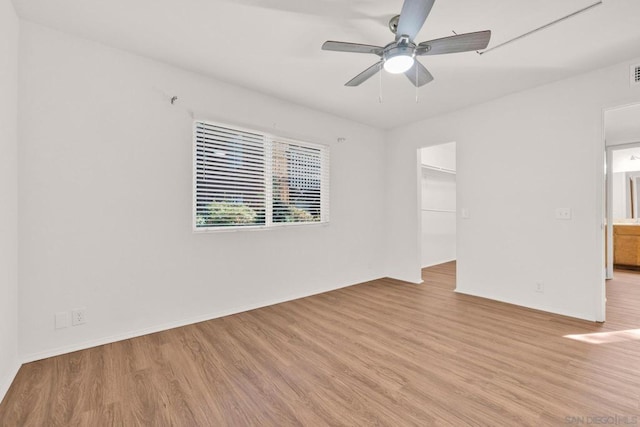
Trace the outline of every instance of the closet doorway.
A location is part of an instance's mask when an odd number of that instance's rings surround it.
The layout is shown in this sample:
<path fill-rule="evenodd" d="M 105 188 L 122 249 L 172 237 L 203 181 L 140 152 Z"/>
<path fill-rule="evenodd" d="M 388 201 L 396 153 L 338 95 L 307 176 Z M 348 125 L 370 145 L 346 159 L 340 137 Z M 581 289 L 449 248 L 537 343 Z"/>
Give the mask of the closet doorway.
<path fill-rule="evenodd" d="M 419 157 L 421 161 L 421 264 L 423 268 L 456 260 L 456 142 L 451 142 L 420 149 Z"/>

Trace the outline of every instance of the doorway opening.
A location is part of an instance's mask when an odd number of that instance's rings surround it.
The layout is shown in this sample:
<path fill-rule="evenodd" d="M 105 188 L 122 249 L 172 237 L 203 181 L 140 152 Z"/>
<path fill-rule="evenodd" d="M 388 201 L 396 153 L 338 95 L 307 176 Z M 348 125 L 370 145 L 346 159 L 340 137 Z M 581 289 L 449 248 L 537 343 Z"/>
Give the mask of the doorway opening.
<path fill-rule="evenodd" d="M 606 155 L 606 198 L 605 221 L 606 226 L 605 263 L 606 279 L 614 279 L 614 275 L 619 273 L 640 275 L 640 104 L 633 104 L 604 111 L 604 130 Z"/>
<path fill-rule="evenodd" d="M 451 142 L 423 148 L 419 150 L 419 156 L 421 168 L 420 184 L 421 228 L 421 267 L 423 268 L 455 261 L 456 255 L 456 142 Z"/>
<path fill-rule="evenodd" d="M 614 268 L 634 270 L 640 271 L 640 141 L 636 143 L 630 143 L 607 147 L 607 220 L 607 247 L 607 263 L 607 279 L 613 278 Z"/>

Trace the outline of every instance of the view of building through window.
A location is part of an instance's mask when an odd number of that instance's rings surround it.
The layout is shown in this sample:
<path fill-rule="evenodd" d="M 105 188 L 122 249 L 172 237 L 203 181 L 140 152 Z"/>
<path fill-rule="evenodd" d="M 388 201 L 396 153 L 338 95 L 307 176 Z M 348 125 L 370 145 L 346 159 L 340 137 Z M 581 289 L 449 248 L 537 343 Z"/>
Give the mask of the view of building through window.
<path fill-rule="evenodd" d="M 321 218 L 321 150 L 316 148 L 310 148 L 275 142 L 273 148 L 273 222 L 319 222 Z"/>
<path fill-rule="evenodd" d="M 316 223 L 328 221 L 328 172 L 329 166 L 328 147 L 300 142 L 287 141 L 244 130 L 235 129 L 205 122 L 196 122 L 194 139 L 195 147 L 195 229 L 230 227 L 265 227 L 286 223 Z"/>

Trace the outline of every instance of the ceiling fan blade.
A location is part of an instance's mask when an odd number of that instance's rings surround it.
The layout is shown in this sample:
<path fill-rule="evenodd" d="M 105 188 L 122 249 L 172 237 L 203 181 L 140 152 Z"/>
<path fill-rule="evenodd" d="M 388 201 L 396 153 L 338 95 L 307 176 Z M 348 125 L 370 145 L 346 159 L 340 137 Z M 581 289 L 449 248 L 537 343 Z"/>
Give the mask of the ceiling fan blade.
<path fill-rule="evenodd" d="M 433 6 L 435 0 L 405 0 L 402 9 L 400 16 L 396 33 L 396 42 L 403 35 L 409 36 L 410 39 L 413 40 L 422 27 Z"/>
<path fill-rule="evenodd" d="M 434 78 L 431 74 L 421 63 L 416 60 L 412 68 L 405 72 L 405 74 L 408 78 L 416 87 L 420 87 L 434 80 Z"/>
<path fill-rule="evenodd" d="M 322 50 L 333 51 L 345 52 L 358 53 L 366 53 L 375 54 L 381 56 L 383 51 L 383 47 L 361 44 L 345 42 L 333 41 L 327 41 L 322 45 Z"/>
<path fill-rule="evenodd" d="M 491 34 L 491 30 L 463 34 L 427 41 L 420 43 L 416 50 L 416 55 L 433 55 L 472 51 L 481 50 L 486 48 L 490 40 Z"/>
<path fill-rule="evenodd" d="M 368 68 L 362 72 L 345 84 L 345 86 L 357 86 L 367 80 L 381 70 L 385 61 L 382 60 Z"/>

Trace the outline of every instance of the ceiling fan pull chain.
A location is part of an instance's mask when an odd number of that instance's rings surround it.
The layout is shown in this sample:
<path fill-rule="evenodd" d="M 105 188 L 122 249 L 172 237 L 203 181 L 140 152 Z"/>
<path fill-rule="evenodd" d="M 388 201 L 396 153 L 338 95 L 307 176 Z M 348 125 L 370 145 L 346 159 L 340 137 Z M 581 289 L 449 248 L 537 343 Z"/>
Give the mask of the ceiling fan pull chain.
<path fill-rule="evenodd" d="M 415 91 L 415 101 L 417 105 L 419 100 L 418 87 L 418 83 L 417 85 L 418 79 L 418 66 L 414 64 L 414 67 L 416 71 L 415 82 L 416 80 Z"/>
<path fill-rule="evenodd" d="M 379 72 L 379 98 L 378 100 L 381 105 L 383 103 L 382 92 L 382 74 L 383 73 Z"/>

